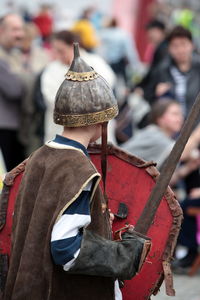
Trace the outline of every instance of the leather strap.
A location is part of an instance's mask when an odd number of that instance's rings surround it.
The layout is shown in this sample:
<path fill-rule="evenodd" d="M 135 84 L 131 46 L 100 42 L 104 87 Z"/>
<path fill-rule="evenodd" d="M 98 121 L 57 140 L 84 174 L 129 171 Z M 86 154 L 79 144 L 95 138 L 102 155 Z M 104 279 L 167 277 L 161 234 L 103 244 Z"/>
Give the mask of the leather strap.
<path fill-rule="evenodd" d="M 107 166 L 107 128 L 108 122 L 104 122 L 102 125 L 102 144 L 101 157 L 101 161 L 102 177 L 103 185 L 104 197 L 106 201 L 106 204 L 108 204 L 108 199 L 106 193 L 106 184 Z"/>
<path fill-rule="evenodd" d="M 175 292 L 173 284 L 173 277 L 171 269 L 171 266 L 169 262 L 167 261 L 163 261 L 162 263 L 163 267 L 165 282 L 166 294 L 169 296 L 175 296 Z"/>

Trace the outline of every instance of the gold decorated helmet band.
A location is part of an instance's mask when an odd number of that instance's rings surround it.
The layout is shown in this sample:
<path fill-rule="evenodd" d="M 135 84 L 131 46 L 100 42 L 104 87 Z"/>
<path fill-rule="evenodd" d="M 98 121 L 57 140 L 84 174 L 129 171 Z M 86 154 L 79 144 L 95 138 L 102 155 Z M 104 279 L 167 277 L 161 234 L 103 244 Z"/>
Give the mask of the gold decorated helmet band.
<path fill-rule="evenodd" d="M 54 123 L 69 127 L 78 127 L 91 125 L 100 123 L 107 122 L 117 116 L 118 112 L 118 106 L 116 105 L 103 111 L 90 113 L 82 114 L 65 115 L 59 114 L 60 113 L 54 111 Z"/>
<path fill-rule="evenodd" d="M 80 72 L 74 72 L 69 70 L 65 76 L 67 80 L 78 81 L 87 81 L 95 79 L 100 75 L 98 73 L 94 71 L 86 72 L 78 73 Z"/>

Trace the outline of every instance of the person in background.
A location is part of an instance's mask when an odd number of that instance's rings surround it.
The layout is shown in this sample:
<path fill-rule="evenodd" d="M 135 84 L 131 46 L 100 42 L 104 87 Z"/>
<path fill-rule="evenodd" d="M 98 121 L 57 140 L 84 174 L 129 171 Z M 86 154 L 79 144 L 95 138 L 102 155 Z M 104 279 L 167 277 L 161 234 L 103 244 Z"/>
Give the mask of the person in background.
<path fill-rule="evenodd" d="M 75 34 L 79 35 L 80 39 L 80 43 L 82 47 L 83 48 L 87 51 L 89 52 L 93 52 L 93 50 L 97 47 L 99 43 L 98 39 L 96 35 L 95 28 L 94 28 L 92 23 L 90 20 L 90 16 L 91 16 L 93 12 L 93 8 L 89 8 L 85 10 L 79 20 L 77 20 L 71 29 Z"/>
<path fill-rule="evenodd" d="M 94 4 L 94 5 L 90 7 L 91 11 L 91 13 L 89 17 L 90 20 L 97 32 L 102 28 L 104 17 L 104 13 L 101 11 L 99 6 L 97 5 L 99 4 Z"/>
<path fill-rule="evenodd" d="M 173 271 L 178 274 L 188 272 L 188 268 L 190 268 L 198 255 L 198 250 L 199 244 L 197 240 L 198 229 L 197 220 L 197 214 L 199 214 L 200 208 L 200 193 L 199 180 L 196 179 L 194 169 L 199 174 L 200 161 L 199 156 L 200 134 L 200 125 L 194 131 L 191 136 L 188 142 L 184 151 L 184 160 L 189 161 L 181 166 L 177 172 L 173 175 L 176 183 L 178 179 L 188 177 L 192 174 L 193 180 L 192 186 L 188 186 L 186 181 L 186 195 L 184 200 L 180 204 L 183 211 L 183 220 L 177 242 L 177 247 L 175 253 L 175 259 L 172 265 Z M 185 255 L 180 257 L 180 250 L 179 246 L 185 247 Z M 192 161 L 187 159 L 192 156 L 197 158 Z"/>
<path fill-rule="evenodd" d="M 149 92 L 147 100 L 152 104 L 157 99 L 168 96 L 168 97 L 175 98 L 181 105 L 185 119 L 187 117 L 200 90 L 200 56 L 194 52 L 194 45 L 191 32 L 181 26 L 176 26 L 169 34 L 167 38 L 170 57 L 159 68 L 152 79 L 153 83 L 153 90 Z M 193 188 L 199 187 L 200 176 L 198 169 L 187 176 L 184 180 L 186 186 L 187 194 Z M 199 117 L 198 123 L 200 121 Z"/>
<path fill-rule="evenodd" d="M 20 77 L 20 73 L 23 71 L 21 56 L 18 48 L 20 47 L 24 36 L 23 22 L 20 16 L 13 14 L 8 14 L 0 19 L 0 145 L 7 170 L 9 171 L 25 158 L 24 148 L 19 140 L 18 136 L 21 118 L 21 108 L 22 100 L 25 94 L 25 89 L 23 81 Z"/>
<path fill-rule="evenodd" d="M 52 46 L 54 54 L 55 60 L 48 64 L 44 70 L 41 76 L 41 91 L 43 96 L 46 103 L 47 108 L 45 118 L 45 141 L 49 140 L 53 137 L 55 133 L 60 131 L 60 127 L 52 122 L 52 116 L 53 112 L 54 100 L 57 90 L 59 86 L 63 81 L 66 73 L 66 69 L 68 69 L 73 57 L 73 43 L 80 38 L 70 31 L 61 31 L 53 35 L 52 40 Z M 89 53 L 83 49 L 80 49 L 80 53 L 83 58 L 88 64 L 96 69 L 99 74 L 103 76 L 111 87 L 113 90 L 115 83 L 115 76 L 112 70 L 106 62 L 99 56 L 93 53 Z M 115 142 L 113 133 L 110 138 L 111 141 Z M 114 124 L 111 122 L 110 126 L 112 133 Z"/>
<path fill-rule="evenodd" d="M 35 23 L 39 30 L 41 34 L 44 44 L 44 46 L 48 46 L 49 40 L 50 37 L 53 31 L 53 19 L 50 13 L 51 6 L 44 4 L 42 5 L 41 6 L 38 15 L 33 18 L 33 22 Z"/>
<path fill-rule="evenodd" d="M 169 99 L 161 99 L 163 100 L 154 104 L 149 114 L 150 124 L 141 130 L 140 130 L 131 138 L 125 143 L 122 146 L 123 149 L 131 153 L 148 161 L 154 161 L 157 163 L 157 167 L 161 169 L 161 167 L 168 156 L 174 145 L 175 141 L 173 138 L 180 130 L 182 126 L 183 122 L 183 116 L 180 105 L 177 101 Z"/>
<path fill-rule="evenodd" d="M 28 22 L 24 27 L 24 37 L 20 46 L 22 61 L 23 69 L 23 73 L 20 75 L 26 87 L 26 94 L 22 101 L 21 110 L 21 120 L 19 132 L 19 138 L 21 142 L 24 146 L 26 151 L 27 156 L 41 145 L 41 141 L 40 137 L 36 133 L 38 129 L 39 124 L 38 123 L 41 117 L 41 113 L 37 107 L 37 103 L 38 99 L 36 99 L 37 90 L 38 86 L 37 85 L 38 77 L 44 68 L 50 60 L 50 55 L 47 49 L 42 47 L 38 44 L 38 40 L 40 40 L 40 34 L 37 27 L 34 23 Z"/>
<path fill-rule="evenodd" d="M 123 77 L 125 84 L 127 84 L 128 79 L 126 67 L 129 65 L 131 69 L 135 71 L 140 69 L 141 65 L 138 53 L 134 42 L 128 34 L 121 28 L 120 28 L 116 19 L 112 18 L 109 22 L 107 26 L 99 32 L 101 43 L 98 50 L 100 54 L 107 62 L 112 68 L 116 75 Z"/>
<path fill-rule="evenodd" d="M 181 258 L 176 258 L 172 265 L 174 272 L 181 273 L 185 272 L 193 263 L 198 254 L 197 229 L 197 216 L 196 209 L 200 211 L 200 190 L 199 181 L 194 180 L 193 184 L 189 189 L 187 186 L 186 192 L 186 198 L 181 202 L 181 206 L 183 210 L 183 214 L 184 218 L 182 224 L 180 233 L 178 239 L 178 246 L 185 246 L 187 251 L 185 256 Z M 188 142 L 184 151 L 184 159 L 187 160 L 191 155 L 199 157 L 200 135 L 200 125 L 198 125 L 192 134 Z M 189 164 L 185 164 L 180 169 L 176 176 L 175 181 L 181 177 L 183 178 L 192 172 L 188 168 Z M 195 165 L 193 166 L 193 170 L 197 169 L 198 173 L 200 165 L 198 159 L 194 160 Z M 176 255 L 178 255 L 178 251 L 176 251 Z"/>
<path fill-rule="evenodd" d="M 187 249 L 186 255 L 181 258 L 176 258 L 172 264 L 173 271 L 178 273 L 182 273 L 190 267 L 193 263 L 198 254 L 198 248 L 199 246 L 197 240 L 197 213 L 195 212 L 196 208 L 200 212 L 200 188 L 198 187 L 192 189 L 184 201 L 180 204 L 183 211 L 183 220 L 177 242 L 177 246 L 183 246 Z M 179 254 L 177 250 L 176 255 Z"/>
<path fill-rule="evenodd" d="M 137 156 L 149 161 L 153 160 L 157 163 L 157 167 L 160 169 L 170 153 L 175 142 L 173 138 L 181 129 L 183 122 L 183 115 L 180 103 L 170 99 L 161 99 L 153 105 L 149 116 L 151 124 L 141 130 L 126 143 L 122 147 L 126 150 Z M 196 238 L 197 230 L 196 216 L 190 215 L 189 209 L 195 207 L 200 207 L 200 188 L 196 187 L 188 191 L 186 189 L 186 200 L 180 203 L 183 210 L 184 218 L 178 240 L 178 244 L 187 247 L 188 252 L 187 252 L 186 256 L 181 259 L 176 259 L 172 265 L 174 270 L 179 273 L 184 268 L 190 267 L 198 253 L 198 246 Z M 170 185 L 174 187 L 179 182 L 191 174 L 196 170 L 198 171 L 200 166 L 200 157 L 198 149 L 200 142 L 200 126 L 198 126 L 192 134 L 186 146 L 181 158 L 182 164 L 179 165 L 173 174 Z"/>
<path fill-rule="evenodd" d="M 37 26 L 32 22 L 31 22 L 24 24 L 24 36 L 21 44 L 20 49 L 22 53 L 22 60 L 24 69 L 31 72 L 36 73 L 40 72 L 49 61 L 50 60 L 48 50 L 42 48 L 40 43 L 41 39 L 40 33 Z"/>
<path fill-rule="evenodd" d="M 150 124 L 141 130 L 138 130 L 134 136 L 121 146 L 122 148 L 135 155 L 144 159 L 144 160 L 156 162 L 158 169 L 161 169 L 163 164 L 167 158 L 171 151 L 175 143 L 175 137 L 180 131 L 182 127 L 184 119 L 180 103 L 176 101 L 171 99 L 166 98 L 157 102 L 153 105 L 149 115 L 149 122 Z M 199 142 L 199 135 L 200 127 L 198 127 L 192 134 L 187 144 L 181 157 L 181 161 L 187 162 L 184 165 L 184 169 L 177 169 L 176 173 L 173 175 L 171 183 L 174 184 L 179 180 L 188 175 L 189 173 L 198 168 L 199 164 L 199 151 L 197 154 Z"/>
<path fill-rule="evenodd" d="M 151 89 L 151 86 L 149 86 L 151 83 L 151 79 L 156 71 L 159 65 L 165 60 L 168 55 L 168 45 L 166 39 L 166 27 L 164 23 L 156 19 L 151 21 L 146 25 L 147 34 L 151 47 L 153 47 L 153 51 L 152 56 L 150 60 L 150 63 L 149 68 L 147 73 L 142 80 L 137 86 L 137 92 L 139 88 L 142 90 L 141 93 L 144 97 L 144 98 L 148 97 L 149 89 Z"/>
<path fill-rule="evenodd" d="M 146 26 L 146 31 L 149 42 L 151 47 L 152 47 L 152 52 L 150 60 L 149 58 L 150 64 L 150 66 L 154 66 L 159 65 L 166 56 L 168 52 L 167 46 L 166 35 L 166 26 L 162 21 L 154 19 L 155 20 L 151 20 Z"/>
<path fill-rule="evenodd" d="M 167 38 L 168 44 L 169 58 L 164 61 L 159 67 L 152 78 L 152 91 L 146 96 L 146 100 L 147 100 L 151 103 L 162 97 L 166 97 L 167 96 L 177 100 L 181 105 L 184 116 L 186 118 L 200 89 L 200 56 L 194 53 L 194 45 L 192 40 L 192 36 L 190 31 L 180 26 L 177 26 L 169 33 Z"/>

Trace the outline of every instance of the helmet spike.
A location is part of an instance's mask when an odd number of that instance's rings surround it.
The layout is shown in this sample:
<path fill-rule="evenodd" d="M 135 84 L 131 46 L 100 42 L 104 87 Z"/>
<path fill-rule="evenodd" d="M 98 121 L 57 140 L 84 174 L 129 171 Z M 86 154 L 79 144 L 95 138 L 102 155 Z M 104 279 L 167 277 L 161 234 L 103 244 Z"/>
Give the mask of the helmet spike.
<path fill-rule="evenodd" d="M 79 47 L 79 43 L 78 42 L 74 42 L 76 43 L 73 43 L 74 49 L 74 59 L 78 58 L 79 57 L 80 57 Z"/>
<path fill-rule="evenodd" d="M 66 73 L 68 74 L 72 72 L 82 73 L 87 72 L 91 72 L 93 69 L 81 59 L 80 54 L 79 47 L 79 43 L 75 42 L 73 45 L 74 55 L 73 60 L 69 69 L 70 72 Z"/>

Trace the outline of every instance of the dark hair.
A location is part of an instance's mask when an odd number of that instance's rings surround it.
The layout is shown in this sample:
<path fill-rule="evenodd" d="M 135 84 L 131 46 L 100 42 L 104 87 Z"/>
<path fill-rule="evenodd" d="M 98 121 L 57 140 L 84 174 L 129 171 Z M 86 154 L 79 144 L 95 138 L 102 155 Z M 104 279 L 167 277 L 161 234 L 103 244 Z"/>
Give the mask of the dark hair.
<path fill-rule="evenodd" d="M 89 19 L 92 12 L 93 12 L 93 8 L 92 7 L 88 7 L 90 8 L 85 9 L 82 14 L 81 19 Z"/>
<path fill-rule="evenodd" d="M 117 27 L 118 26 L 118 22 L 116 18 L 111 18 L 108 23 L 108 27 Z"/>
<path fill-rule="evenodd" d="M 169 98 L 163 98 L 154 103 L 153 105 L 150 112 L 148 117 L 149 119 L 149 123 L 153 124 L 157 124 L 158 119 L 164 115 L 164 114 L 171 105 L 174 104 L 180 105 L 180 103 L 175 100 L 173 100 Z"/>
<path fill-rule="evenodd" d="M 72 32 L 67 30 L 62 30 L 64 31 L 60 31 L 52 35 L 52 40 L 60 40 L 64 42 L 65 44 L 69 45 L 73 45 L 74 42 L 80 42 L 80 40 L 79 36 Z"/>
<path fill-rule="evenodd" d="M 179 25 L 179 26 L 174 27 L 170 33 L 168 34 L 167 39 L 168 43 L 170 43 L 173 39 L 178 38 L 185 38 L 191 41 L 192 41 L 192 35 L 190 31 L 182 26 Z"/>
<path fill-rule="evenodd" d="M 164 23 L 160 21 L 155 19 L 156 20 L 152 20 L 148 23 L 147 24 L 145 28 L 148 30 L 155 28 L 157 28 L 161 30 L 161 31 L 165 31 L 166 27 Z"/>

